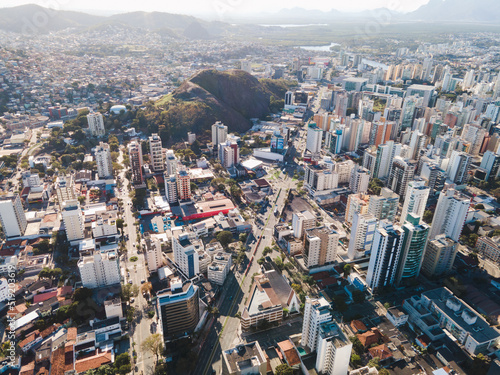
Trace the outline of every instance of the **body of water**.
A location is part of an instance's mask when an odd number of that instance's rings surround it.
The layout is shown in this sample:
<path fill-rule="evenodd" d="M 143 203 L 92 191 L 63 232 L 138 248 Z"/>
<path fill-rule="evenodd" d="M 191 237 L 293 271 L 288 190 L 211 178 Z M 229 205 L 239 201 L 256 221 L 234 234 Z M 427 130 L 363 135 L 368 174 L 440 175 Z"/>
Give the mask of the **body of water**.
<path fill-rule="evenodd" d="M 328 52 L 330 51 L 332 47 L 338 46 L 340 44 L 334 43 L 329 44 L 331 45 L 313 46 L 300 46 L 299 48 L 310 51 L 317 51 Z"/>

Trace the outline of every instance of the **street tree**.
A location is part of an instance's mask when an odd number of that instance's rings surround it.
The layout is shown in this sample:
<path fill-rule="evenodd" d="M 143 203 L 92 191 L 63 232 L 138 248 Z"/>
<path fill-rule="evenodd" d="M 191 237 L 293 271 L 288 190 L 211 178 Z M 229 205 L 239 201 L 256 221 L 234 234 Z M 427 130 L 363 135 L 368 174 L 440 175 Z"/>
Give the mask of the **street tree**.
<path fill-rule="evenodd" d="M 163 344 L 161 335 L 158 333 L 156 333 L 151 335 L 146 339 L 142 342 L 141 346 L 142 350 L 149 352 L 154 355 L 156 356 L 155 366 L 158 362 L 159 358 L 163 350 Z"/>

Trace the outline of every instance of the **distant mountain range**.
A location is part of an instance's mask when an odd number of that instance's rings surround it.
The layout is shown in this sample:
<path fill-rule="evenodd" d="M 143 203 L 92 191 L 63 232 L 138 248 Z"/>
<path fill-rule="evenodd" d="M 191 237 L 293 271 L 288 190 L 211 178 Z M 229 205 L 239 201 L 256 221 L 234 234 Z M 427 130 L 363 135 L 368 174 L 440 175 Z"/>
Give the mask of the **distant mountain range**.
<path fill-rule="evenodd" d="M 353 13 L 341 12 L 333 9 L 326 12 L 318 10 L 308 10 L 300 8 L 283 9 L 279 12 L 254 15 L 243 15 L 233 14 L 230 19 L 236 21 L 247 23 L 245 27 L 224 22 L 208 21 L 191 16 L 161 12 L 132 12 L 112 15 L 107 17 L 88 14 L 83 12 L 55 10 L 31 4 L 8 8 L 0 8 L 0 29 L 19 33 L 36 34 L 58 31 L 69 28 L 87 28 L 108 24 L 112 24 L 158 31 L 173 37 L 196 39 L 215 38 L 240 31 L 244 35 L 248 23 L 259 24 L 315 24 L 370 20 L 379 20 L 383 22 L 467 22 L 500 24 L 500 7 L 497 0 L 430 0 L 427 4 L 412 12 L 404 14 L 383 8 Z"/>
<path fill-rule="evenodd" d="M 68 28 L 88 28 L 108 24 L 112 24 L 160 31 L 171 36 L 184 37 L 196 39 L 203 39 L 219 36 L 231 29 L 231 25 L 218 22 L 208 22 L 191 16 L 158 12 L 133 12 L 113 15 L 107 17 L 92 15 L 82 12 L 55 10 L 31 4 L 14 7 L 0 9 L 0 29 L 19 33 L 36 34 L 58 31 Z"/>

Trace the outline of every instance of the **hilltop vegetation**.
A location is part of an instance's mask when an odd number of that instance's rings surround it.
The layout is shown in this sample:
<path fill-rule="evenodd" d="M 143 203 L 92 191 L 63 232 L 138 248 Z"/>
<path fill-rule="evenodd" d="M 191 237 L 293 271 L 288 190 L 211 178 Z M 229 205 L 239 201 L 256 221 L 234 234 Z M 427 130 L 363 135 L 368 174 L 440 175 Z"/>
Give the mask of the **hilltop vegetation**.
<path fill-rule="evenodd" d="M 171 94 L 159 100 L 154 108 L 149 106 L 145 114 L 152 131 L 157 129 L 164 142 L 170 140 L 174 141 L 186 137 L 188 131 L 201 135 L 216 121 L 221 121 L 228 126 L 230 131 L 241 132 L 247 131 L 251 126 L 250 118 L 262 118 L 273 112 L 281 110 L 284 104 L 283 98 L 286 91 L 297 83 L 284 80 L 257 79 L 250 74 L 240 70 L 232 70 L 221 72 L 214 70 L 204 70 L 195 75 L 185 82 Z"/>

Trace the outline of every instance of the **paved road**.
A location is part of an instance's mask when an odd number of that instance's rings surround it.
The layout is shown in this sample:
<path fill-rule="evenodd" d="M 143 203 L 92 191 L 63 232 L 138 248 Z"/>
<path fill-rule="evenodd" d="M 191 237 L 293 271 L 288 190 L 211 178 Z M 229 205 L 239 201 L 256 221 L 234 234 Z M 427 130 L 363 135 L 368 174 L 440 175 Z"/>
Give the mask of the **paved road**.
<path fill-rule="evenodd" d="M 260 258 L 265 247 L 272 246 L 272 231 L 278 220 L 273 214 L 275 205 L 274 202 L 277 198 L 276 205 L 280 211 L 283 207 L 287 194 L 287 189 L 294 187 L 298 183 L 280 172 L 279 178 L 270 181 L 273 185 L 273 193 L 269 198 L 271 205 L 268 209 L 267 214 L 267 219 L 263 228 L 254 233 L 263 236 L 257 248 L 253 247 L 249 254 L 249 258 L 253 257 L 253 261 L 248 269 L 243 272 L 236 272 L 236 278 L 232 278 L 225 287 L 227 291 L 225 295 L 221 296 L 219 303 L 220 314 L 210 328 L 210 332 L 202 347 L 199 351 L 199 356 L 197 367 L 192 374 L 209 374 L 212 368 L 220 375 L 221 369 L 221 350 L 226 350 L 233 347 L 242 341 L 241 337 L 240 320 L 233 316 L 239 311 L 241 312 L 245 306 L 251 284 L 251 276 L 260 271 L 260 267 L 256 261 Z M 272 176 L 274 172 L 268 174 Z"/>
<path fill-rule="evenodd" d="M 131 200 L 129 196 L 128 185 L 128 181 L 125 177 L 125 170 L 121 170 L 120 177 L 122 180 L 122 193 L 118 196 L 123 200 L 124 206 L 123 219 L 127 225 L 124 229 L 124 233 L 129 235 L 129 241 L 127 241 L 127 248 L 128 252 L 125 259 L 122 262 L 122 267 L 126 267 L 130 273 L 130 279 L 135 285 L 141 286 L 141 280 L 148 281 L 148 275 L 143 254 L 137 252 L 137 249 L 133 245 L 136 241 L 137 236 L 134 216 L 131 209 Z M 153 374 L 154 368 L 154 356 L 147 352 L 143 352 L 140 348 L 142 342 L 151 334 L 150 329 L 152 321 L 157 322 L 157 316 L 150 320 L 144 312 L 148 305 L 147 301 L 143 297 L 140 292 L 132 305 L 136 310 L 136 319 L 131 326 L 131 342 L 135 344 L 135 348 L 137 355 L 136 371 L 140 374 L 141 372 L 145 375 Z M 118 162 L 123 164 L 123 154 L 121 151 Z M 130 262 L 131 256 L 137 256 L 138 260 L 135 262 Z"/>

